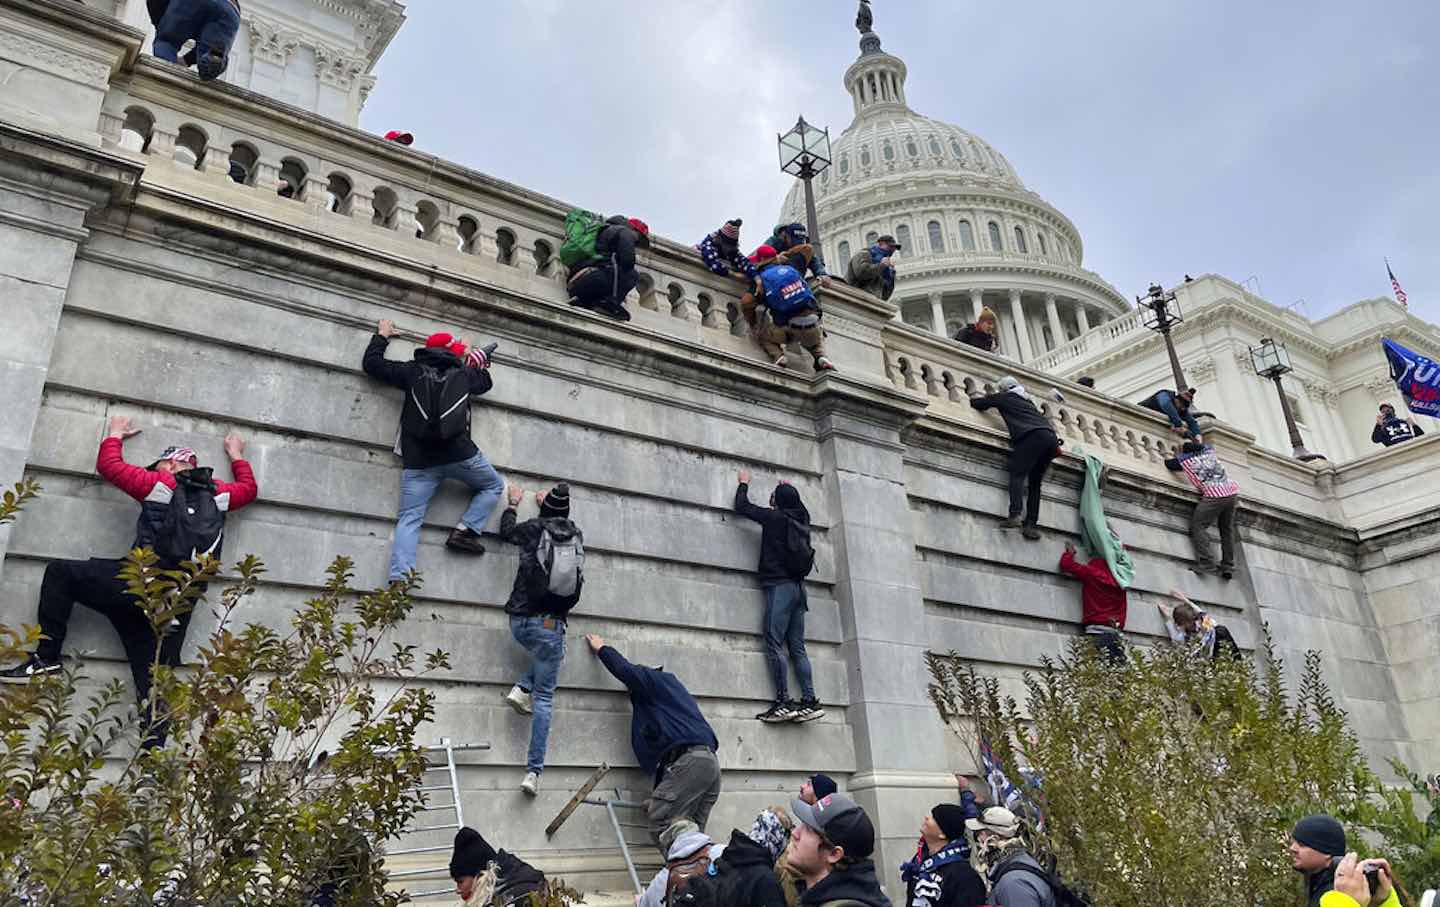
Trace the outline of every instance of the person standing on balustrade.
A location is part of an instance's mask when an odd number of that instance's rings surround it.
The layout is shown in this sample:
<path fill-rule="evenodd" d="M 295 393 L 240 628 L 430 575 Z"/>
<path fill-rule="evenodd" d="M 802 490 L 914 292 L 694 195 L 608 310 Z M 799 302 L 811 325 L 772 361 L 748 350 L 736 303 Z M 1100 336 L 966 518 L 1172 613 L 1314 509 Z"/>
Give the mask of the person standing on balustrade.
<path fill-rule="evenodd" d="M 998 383 L 998 392 L 987 395 L 973 395 L 970 399 L 972 407 L 980 411 L 996 409 L 1003 419 L 1011 437 L 1012 447 L 1008 462 L 1009 482 L 1009 510 L 1007 518 L 999 524 L 1002 529 L 1021 528 L 1023 536 L 1029 540 L 1041 539 L 1038 524 L 1043 478 L 1051 463 L 1058 454 L 1062 443 L 1048 420 L 1029 397 L 1025 388 L 1013 376 L 1003 376 Z"/>
<path fill-rule="evenodd" d="M 223 74 L 228 66 L 230 51 L 240 26 L 241 12 L 238 0 L 148 0 L 147 7 L 157 31 L 151 48 L 156 58 L 179 65 L 196 66 L 201 81 L 211 81 Z M 181 60 L 179 49 L 192 39 L 196 44 Z"/>

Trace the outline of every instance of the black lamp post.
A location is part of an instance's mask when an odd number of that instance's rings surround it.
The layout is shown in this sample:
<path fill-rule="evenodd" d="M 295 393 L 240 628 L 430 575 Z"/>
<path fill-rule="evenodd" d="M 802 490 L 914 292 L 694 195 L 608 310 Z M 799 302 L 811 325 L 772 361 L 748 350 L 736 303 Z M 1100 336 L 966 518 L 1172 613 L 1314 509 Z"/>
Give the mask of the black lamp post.
<path fill-rule="evenodd" d="M 1283 375 L 1292 371 L 1291 361 L 1285 345 L 1270 338 L 1263 338 L 1258 347 L 1249 347 L 1252 364 L 1258 376 L 1272 380 L 1276 387 L 1293 450 L 1293 456 L 1302 462 L 1326 458 L 1322 455 L 1308 452 L 1305 447 L 1281 381 Z"/>
<path fill-rule="evenodd" d="M 1164 291 L 1160 284 L 1152 284 L 1149 288 L 1146 296 L 1135 298 L 1141 313 L 1142 323 L 1148 328 L 1157 332 L 1163 337 L 1171 365 L 1176 393 L 1184 393 L 1188 386 L 1185 380 L 1171 336 L 1171 330 L 1174 325 L 1184 321 L 1176 294 Z"/>
<path fill-rule="evenodd" d="M 831 165 L 831 150 L 828 129 L 821 129 L 807 123 L 802 115 L 790 131 L 778 137 L 779 154 L 782 171 L 802 180 L 804 187 L 808 235 L 817 257 L 821 257 L 816 208 L 812 186 L 812 179 Z"/>

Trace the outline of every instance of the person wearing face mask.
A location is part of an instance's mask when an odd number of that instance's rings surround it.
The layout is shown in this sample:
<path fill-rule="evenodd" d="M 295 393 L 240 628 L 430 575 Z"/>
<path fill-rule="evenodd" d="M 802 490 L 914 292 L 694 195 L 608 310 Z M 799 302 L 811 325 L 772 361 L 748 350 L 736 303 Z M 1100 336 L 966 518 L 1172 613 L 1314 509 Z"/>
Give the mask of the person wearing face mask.
<path fill-rule="evenodd" d="M 888 300 L 894 292 L 896 271 L 892 257 L 903 247 L 889 234 L 879 237 L 873 245 L 856 253 L 850 261 L 846 278 L 847 283 L 882 300 Z"/>
<path fill-rule="evenodd" d="M 975 836 L 978 862 L 990 884 L 989 904 L 995 907 L 1056 907 L 1055 881 L 1027 849 L 1022 833 L 1021 821 L 1014 813 L 1004 807 L 991 807 L 984 810 L 978 818 L 966 820 L 966 826 Z"/>
<path fill-rule="evenodd" d="M 971 406 L 978 411 L 994 409 L 1000 414 L 1011 437 L 1012 448 L 1007 465 L 1009 474 L 1009 509 L 1007 518 L 999 524 L 1002 529 L 1021 528 L 1025 539 L 1038 540 L 1041 536 L 1038 525 L 1043 479 L 1052 461 L 1059 454 L 1061 443 L 1050 422 L 1029 397 L 1025 388 L 1013 376 L 1003 376 L 997 384 L 997 392 L 987 395 L 977 395 L 970 398 Z"/>
<path fill-rule="evenodd" d="M 1376 419 L 1375 427 L 1372 432 L 1372 442 L 1388 447 L 1408 441 L 1423 435 L 1423 431 L 1413 417 L 1408 416 L 1404 419 L 1399 418 L 1391 404 L 1380 404 L 1380 411 Z"/>

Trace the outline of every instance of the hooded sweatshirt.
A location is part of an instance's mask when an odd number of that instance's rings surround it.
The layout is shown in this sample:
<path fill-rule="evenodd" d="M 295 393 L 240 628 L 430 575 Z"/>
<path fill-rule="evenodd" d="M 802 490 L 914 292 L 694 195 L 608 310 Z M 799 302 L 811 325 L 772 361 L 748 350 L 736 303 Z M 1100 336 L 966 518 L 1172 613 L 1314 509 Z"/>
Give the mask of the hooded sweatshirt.
<path fill-rule="evenodd" d="M 680 835 L 674 842 L 667 853 L 667 863 L 688 859 L 703 849 L 708 847 L 713 871 L 717 871 L 715 865 L 727 850 L 726 845 L 716 843 L 703 833 L 697 831 Z M 662 907 L 667 891 L 670 873 L 668 865 L 661 867 L 637 902 L 637 907 Z"/>
<path fill-rule="evenodd" d="M 618 215 L 608 218 L 596 239 L 596 254 L 602 260 L 601 264 L 614 264 L 620 272 L 634 270 L 636 263 L 636 248 L 649 248 L 649 238 L 632 227 L 626 217 Z"/>
<path fill-rule="evenodd" d="M 891 907 L 891 903 L 879 885 L 873 861 L 866 859 L 858 861 L 846 870 L 833 871 L 822 880 L 806 890 L 799 900 L 800 907 L 819 907 L 839 901 L 857 901 L 870 907 Z"/>
<path fill-rule="evenodd" d="M 989 903 L 997 907 L 1055 907 L 1055 897 L 1045 877 L 1021 866 L 1043 872 L 1042 866 L 1025 850 L 1017 850 L 1012 854 L 998 861 L 989 871 L 988 876 L 992 883 Z"/>
<path fill-rule="evenodd" d="M 413 361 L 408 362 L 389 360 L 384 355 L 390 339 L 376 333 L 372 338 L 363 356 L 362 367 L 368 375 L 408 393 L 420 374 L 420 368 L 427 365 L 442 371 L 464 367 L 471 395 L 482 395 L 494 386 L 488 370 L 464 365 L 456 354 L 441 348 L 420 348 L 415 351 Z M 405 469 L 422 469 L 464 461 L 474 456 L 479 449 L 470 437 L 464 436 L 436 443 L 402 432 L 399 437 L 398 448 Z"/>
<path fill-rule="evenodd" d="M 608 644 L 597 655 L 609 672 L 628 688 L 632 707 L 631 743 L 640 768 L 658 783 L 658 770 L 662 759 L 673 750 L 683 746 L 702 745 L 714 752 L 718 749 L 718 741 L 713 730 L 701 713 L 695 700 L 678 678 L 662 669 L 634 665 Z"/>
<path fill-rule="evenodd" d="M 761 587 L 769 587 L 799 581 L 789 575 L 785 567 L 785 543 L 790 521 L 795 520 L 808 527 L 810 523 L 810 516 L 794 486 L 787 484 L 779 484 L 775 491 L 775 508 L 762 507 L 752 504 L 748 497 L 748 484 L 742 483 L 737 488 L 734 507 L 738 513 L 761 524 L 762 528 L 759 562 L 757 570 Z"/>
<path fill-rule="evenodd" d="M 690 889 L 695 890 L 694 904 L 715 904 L 719 907 L 785 907 L 785 897 L 774 868 L 775 858 L 770 851 L 736 828 L 715 865 L 715 874 L 700 883 L 692 881 Z M 703 883 L 705 891 L 698 890 Z"/>
<path fill-rule="evenodd" d="M 971 406 L 977 410 L 983 411 L 993 408 L 999 411 L 1009 431 L 1012 441 L 1017 441 L 1034 431 L 1044 430 L 1053 433 L 1053 427 L 1032 401 L 1025 395 L 1012 390 L 1002 390 L 996 393 L 971 399 Z"/>
<path fill-rule="evenodd" d="M 583 546 L 583 533 L 569 518 L 547 515 L 542 507 L 542 516 L 518 523 L 515 507 L 507 507 L 502 514 L 499 530 L 500 539 L 516 545 L 520 550 L 520 560 L 511 594 L 505 606 L 507 614 L 519 616 L 544 616 L 565 617 L 578 601 L 582 590 L 578 588 L 573 596 L 562 600 L 548 594 L 537 597 L 531 594 L 532 583 L 540 582 L 544 570 L 537 557 L 538 548 L 543 534 L 547 529 L 557 543 L 576 537 Z"/>
<path fill-rule="evenodd" d="M 1424 434 L 1423 430 L 1417 425 L 1413 425 L 1406 419 L 1402 419 L 1395 415 L 1391 415 L 1376 425 L 1372 432 L 1372 442 L 1388 447 L 1411 440 Z"/>

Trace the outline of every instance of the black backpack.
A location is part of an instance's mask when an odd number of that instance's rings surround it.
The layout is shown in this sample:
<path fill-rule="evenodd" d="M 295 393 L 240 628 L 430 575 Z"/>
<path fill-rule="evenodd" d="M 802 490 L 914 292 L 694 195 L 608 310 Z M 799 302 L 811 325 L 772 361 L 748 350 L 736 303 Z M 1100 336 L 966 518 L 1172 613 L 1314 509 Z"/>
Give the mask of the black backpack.
<path fill-rule="evenodd" d="M 419 365 L 419 372 L 406 398 L 401 418 L 402 429 L 405 433 L 431 443 L 448 442 L 468 435 L 470 430 L 469 379 L 462 367 L 439 369 L 429 365 Z"/>
<path fill-rule="evenodd" d="M 1063 883 L 1056 874 L 1034 865 L 1013 860 L 991 879 L 992 889 L 1002 877 L 1013 871 L 1022 870 L 1042 879 L 1051 891 L 1055 907 L 1091 907 L 1089 900 Z"/>
<path fill-rule="evenodd" d="M 812 545 L 809 525 L 784 513 L 786 520 L 783 563 L 787 574 L 792 580 L 802 580 L 812 572 L 815 559 L 815 552 Z"/>
<path fill-rule="evenodd" d="M 157 556 L 166 564 L 179 564 L 186 561 L 196 561 L 202 555 L 219 556 L 225 519 L 215 500 L 216 489 L 210 468 L 194 468 L 175 475 L 176 484 L 171 497 L 169 511 L 157 534 L 154 549 Z"/>

